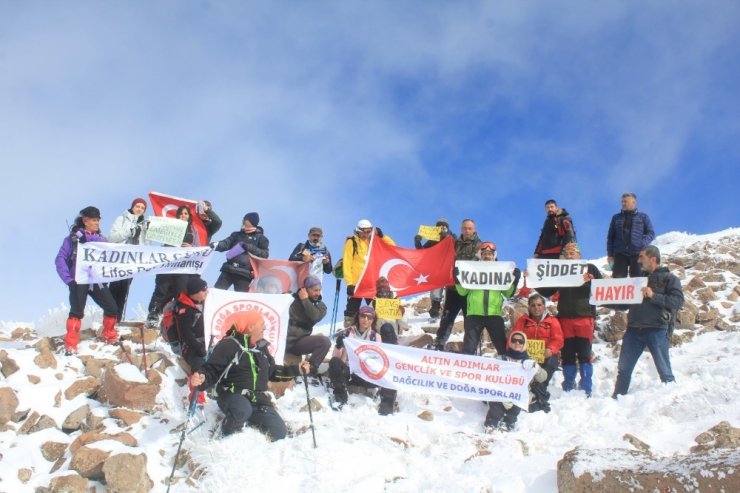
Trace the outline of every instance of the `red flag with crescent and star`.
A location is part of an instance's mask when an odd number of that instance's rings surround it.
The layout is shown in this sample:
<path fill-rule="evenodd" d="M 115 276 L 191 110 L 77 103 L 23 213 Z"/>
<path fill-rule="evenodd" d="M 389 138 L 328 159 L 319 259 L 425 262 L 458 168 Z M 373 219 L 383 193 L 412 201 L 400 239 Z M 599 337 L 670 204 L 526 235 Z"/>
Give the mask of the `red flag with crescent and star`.
<path fill-rule="evenodd" d="M 271 294 L 294 293 L 298 291 L 299 287 L 302 287 L 305 279 L 310 273 L 311 263 L 272 259 L 264 259 L 250 254 L 249 258 L 254 274 L 254 279 L 250 285 L 249 292 Z"/>
<path fill-rule="evenodd" d="M 205 225 L 201 219 L 197 212 L 197 201 L 177 197 L 163 194 L 156 192 L 149 192 L 149 196 L 153 211 L 156 216 L 174 218 L 178 207 L 184 205 L 189 207 L 192 219 L 192 224 L 198 235 L 198 245 L 192 246 L 207 246 L 207 241 L 208 235 Z"/>
<path fill-rule="evenodd" d="M 451 236 L 446 237 L 437 244 L 429 248 L 419 249 L 411 249 L 389 245 L 376 235 L 373 235 L 365 268 L 359 279 L 354 292 L 355 297 L 371 298 L 375 296 L 377 279 L 381 277 L 387 278 L 390 284 L 391 290 L 399 296 L 405 296 L 428 291 L 454 284 L 453 270 L 455 259 L 454 241 Z"/>

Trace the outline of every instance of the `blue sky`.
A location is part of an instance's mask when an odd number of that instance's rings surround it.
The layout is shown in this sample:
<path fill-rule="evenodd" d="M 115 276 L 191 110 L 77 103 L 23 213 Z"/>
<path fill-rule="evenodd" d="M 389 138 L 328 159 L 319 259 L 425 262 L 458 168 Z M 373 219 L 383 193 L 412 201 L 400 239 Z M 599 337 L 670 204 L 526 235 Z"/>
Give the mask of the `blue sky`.
<path fill-rule="evenodd" d="M 658 234 L 676 230 L 701 234 L 739 225 L 736 192 L 739 156 L 740 4 L 733 1 L 642 2 L 638 1 L 502 2 L 246 2 L 242 1 L 124 2 L 0 2 L 0 158 L 4 172 L 0 185 L 6 212 L 2 234 L 0 319 L 33 321 L 67 299 L 67 290 L 55 274 L 53 260 L 70 222 L 81 208 L 92 204 L 102 209 L 104 233 L 135 198 L 153 190 L 185 197 L 209 199 L 225 222 L 216 240 L 237 229 L 245 212 L 259 211 L 274 258 L 285 258 L 312 225 L 321 225 L 335 257 L 358 219 L 367 217 L 402 245 L 411 246 L 417 226 L 446 216 L 456 232 L 463 217 L 475 218 L 481 238 L 497 243 L 500 258 L 523 264 L 535 245 L 544 216 L 544 200 L 554 198 L 572 214 L 586 257 L 604 256 L 607 226 L 624 190 L 638 193 L 638 207 L 651 215 Z M 146 305 L 153 286 L 153 277 L 135 280 L 131 300 Z M 220 262 L 215 262 L 207 279 L 214 283 Z"/>

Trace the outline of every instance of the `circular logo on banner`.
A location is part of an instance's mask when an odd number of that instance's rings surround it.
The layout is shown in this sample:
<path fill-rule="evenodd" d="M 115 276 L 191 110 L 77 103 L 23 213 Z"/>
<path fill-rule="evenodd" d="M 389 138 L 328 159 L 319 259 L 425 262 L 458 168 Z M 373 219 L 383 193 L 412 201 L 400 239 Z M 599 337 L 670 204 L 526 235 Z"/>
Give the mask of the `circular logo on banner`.
<path fill-rule="evenodd" d="M 274 356 L 278 348 L 278 344 L 280 333 L 280 318 L 277 311 L 265 303 L 253 300 L 238 300 L 226 303 L 220 307 L 216 308 L 211 326 L 215 340 L 219 340 L 224 337 L 230 328 L 236 315 L 241 312 L 256 311 L 261 315 L 264 321 L 265 325 L 264 339 L 270 343 L 269 352 Z"/>
<path fill-rule="evenodd" d="M 389 368 L 389 359 L 382 349 L 374 346 L 367 345 L 363 345 L 358 347 L 355 353 L 358 358 L 360 366 L 365 374 L 371 378 L 377 380 L 383 377 Z"/>

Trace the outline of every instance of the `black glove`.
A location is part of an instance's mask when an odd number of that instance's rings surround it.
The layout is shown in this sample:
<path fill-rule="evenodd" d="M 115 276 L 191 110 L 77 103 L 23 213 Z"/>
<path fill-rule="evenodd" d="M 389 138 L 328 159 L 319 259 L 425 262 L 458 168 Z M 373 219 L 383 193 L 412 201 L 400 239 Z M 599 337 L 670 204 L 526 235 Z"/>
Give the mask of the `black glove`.
<path fill-rule="evenodd" d="M 414 242 L 415 246 L 417 249 L 421 249 L 422 247 L 421 241 L 422 239 L 421 235 L 416 235 L 414 238 Z"/>
<path fill-rule="evenodd" d="M 376 226 L 375 231 L 378 237 L 382 238 L 384 235 L 382 231 L 378 226 L 377 228 Z"/>
<path fill-rule="evenodd" d="M 354 296 L 355 288 L 356 287 L 352 285 L 348 285 L 347 288 L 347 295 L 351 297 Z"/>
<path fill-rule="evenodd" d="M 341 349 L 344 348 L 344 341 L 343 343 L 344 336 L 345 335 L 341 334 L 336 337 L 335 346 L 337 349 Z"/>
<path fill-rule="evenodd" d="M 145 221 L 144 214 L 141 215 L 137 217 L 137 223 L 143 223 Z"/>
<path fill-rule="evenodd" d="M 515 267 L 515 268 L 513 271 L 514 276 L 514 280 L 512 284 L 513 286 L 517 286 L 520 279 L 521 274 L 521 270 L 517 267 Z"/>

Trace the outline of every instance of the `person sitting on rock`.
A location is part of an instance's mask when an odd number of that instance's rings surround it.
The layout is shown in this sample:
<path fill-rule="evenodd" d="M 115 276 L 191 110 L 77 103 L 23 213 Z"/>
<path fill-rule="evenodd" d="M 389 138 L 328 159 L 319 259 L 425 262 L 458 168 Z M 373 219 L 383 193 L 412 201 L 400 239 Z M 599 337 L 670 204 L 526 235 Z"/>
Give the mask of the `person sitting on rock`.
<path fill-rule="evenodd" d="M 289 313 L 288 331 L 286 343 L 286 352 L 297 356 L 310 355 L 308 359 L 310 367 L 308 374 L 311 384 L 320 385 L 319 367 L 331 348 L 331 342 L 325 334 L 312 334 L 315 324 L 324 318 L 327 312 L 327 307 L 321 298 L 321 280 L 317 277 L 309 274 L 304 281 L 303 286 L 294 296 L 294 301 L 290 304 Z"/>
<path fill-rule="evenodd" d="M 216 344 L 210 357 L 200 370 L 190 375 L 190 384 L 202 390 L 215 386 L 218 397 L 217 404 L 226 417 L 221 428 L 223 435 L 227 436 L 241 431 L 245 424 L 253 426 L 264 433 L 273 441 L 284 439 L 288 432 L 285 423 L 275 409 L 268 393 L 268 381 L 284 381 L 292 379 L 299 374 L 299 367 L 285 367 L 276 365 L 273 357 L 268 351 L 269 343 L 263 338 L 265 323 L 261 314 L 256 311 L 238 312 L 224 322 L 232 325 L 225 337 Z M 309 363 L 305 361 L 300 364 L 300 370 L 305 374 L 309 369 Z"/>
<path fill-rule="evenodd" d="M 347 403 L 348 399 L 347 385 L 353 385 L 368 388 L 375 388 L 376 386 L 351 373 L 348 364 L 348 357 L 344 342 L 344 338 L 353 338 L 379 342 L 395 343 L 395 340 L 385 341 L 376 330 L 377 322 L 376 311 L 370 306 L 362 306 L 356 314 L 352 325 L 338 334 L 334 352 L 329 364 L 329 373 L 335 400 L 340 407 Z M 397 391 L 381 387 L 379 394 L 381 400 L 378 411 L 380 415 L 388 415 L 393 413 Z M 391 328 L 390 334 L 394 334 Z"/>
<path fill-rule="evenodd" d="M 521 409 L 511 402 L 489 402 L 489 408 L 484 425 L 487 430 L 492 430 L 499 429 L 503 431 L 510 431 L 514 428 Z M 520 362 L 525 369 L 530 369 L 536 367 L 536 362 L 530 358 L 526 350 L 527 346 L 527 337 L 522 331 L 512 331 L 508 339 L 508 346 L 501 359 L 505 361 Z M 544 382 L 547 377 L 546 371 L 539 367 L 531 383 L 540 382 Z M 530 400 L 533 398 L 530 393 Z"/>

